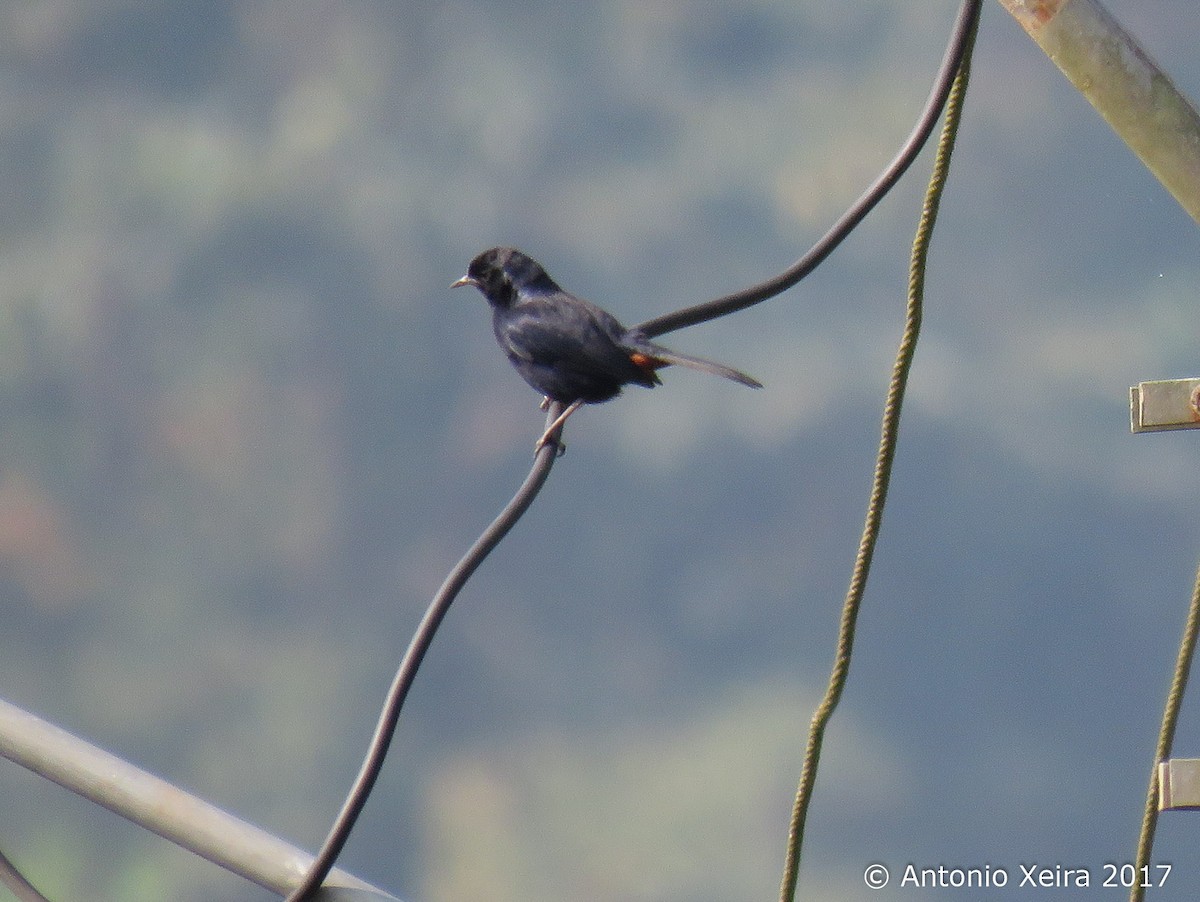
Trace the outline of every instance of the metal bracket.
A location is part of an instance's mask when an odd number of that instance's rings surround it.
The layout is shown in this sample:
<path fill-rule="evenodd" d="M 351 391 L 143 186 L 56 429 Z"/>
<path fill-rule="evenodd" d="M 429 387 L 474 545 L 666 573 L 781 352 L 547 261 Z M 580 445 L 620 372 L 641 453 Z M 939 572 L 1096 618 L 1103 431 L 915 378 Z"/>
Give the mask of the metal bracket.
<path fill-rule="evenodd" d="M 1200 428 L 1200 378 L 1142 382 L 1130 389 L 1131 430 L 1135 433 Z"/>
<path fill-rule="evenodd" d="M 1131 430 L 1135 433 L 1200 428 L 1200 378 L 1142 382 L 1130 389 Z M 1200 758 L 1173 758 L 1159 762 L 1157 772 L 1158 810 L 1200 810 Z"/>
<path fill-rule="evenodd" d="M 1200 810 L 1200 759 L 1190 758 L 1177 758 L 1158 762 L 1158 810 Z"/>

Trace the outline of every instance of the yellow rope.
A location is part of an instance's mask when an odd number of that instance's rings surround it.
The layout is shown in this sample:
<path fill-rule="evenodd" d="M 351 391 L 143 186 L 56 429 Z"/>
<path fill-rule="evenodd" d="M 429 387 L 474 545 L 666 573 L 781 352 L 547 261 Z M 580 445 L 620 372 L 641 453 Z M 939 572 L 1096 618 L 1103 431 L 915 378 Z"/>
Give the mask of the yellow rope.
<path fill-rule="evenodd" d="M 881 436 L 865 524 L 841 618 L 835 660 L 825 696 L 813 716 L 805 755 L 790 822 L 785 865 L 780 896 L 782 902 L 792 902 L 795 896 L 806 819 L 820 757 L 825 729 L 843 693 L 849 670 L 857 618 L 880 527 L 896 446 L 901 409 L 921 323 L 925 268 L 929 244 L 947 174 L 969 77 L 970 61 L 975 34 L 973 28 L 946 104 L 946 115 L 912 251 L 906 321 L 884 409 Z"/>
<path fill-rule="evenodd" d="M 1200 627 L 1200 570 L 1198 570 L 1171 685 L 1166 702 L 1152 769 L 1143 820 L 1136 855 L 1135 874 L 1141 875 L 1149 864 L 1158 817 L 1158 764 L 1170 757 L 1181 704 L 1186 687 Z M 1144 880 L 1138 878 L 1131 889 L 1130 902 L 1141 902 L 1145 894 Z"/>

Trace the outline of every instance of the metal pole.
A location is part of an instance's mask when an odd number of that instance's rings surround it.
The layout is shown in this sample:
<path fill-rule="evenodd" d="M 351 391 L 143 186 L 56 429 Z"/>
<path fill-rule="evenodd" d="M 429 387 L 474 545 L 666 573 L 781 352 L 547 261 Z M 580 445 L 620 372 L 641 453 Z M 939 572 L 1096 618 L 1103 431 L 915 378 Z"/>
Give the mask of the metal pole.
<path fill-rule="evenodd" d="M 1167 76 L 1097 0 L 999 0 L 1010 13 L 1175 198 L 1194 220 L 1200 223 L 1200 115 Z"/>
<path fill-rule="evenodd" d="M 25 767 L 196 854 L 263 887 L 284 895 L 298 884 L 312 862 L 312 856 L 286 842 L 73 735 L 5 701 L 0 698 L 0 756 Z M 334 890 L 326 898 L 360 898 L 390 900 L 395 898 L 348 873 L 334 869 L 325 884 L 354 892 L 344 895 Z"/>

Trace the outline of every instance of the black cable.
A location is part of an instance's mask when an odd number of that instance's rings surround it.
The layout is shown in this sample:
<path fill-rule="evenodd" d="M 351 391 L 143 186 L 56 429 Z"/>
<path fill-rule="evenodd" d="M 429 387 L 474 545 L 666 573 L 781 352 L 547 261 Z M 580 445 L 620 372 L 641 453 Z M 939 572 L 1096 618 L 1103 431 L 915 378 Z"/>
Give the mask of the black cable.
<path fill-rule="evenodd" d="M 300 885 L 286 897 L 286 902 L 301 902 L 320 887 L 337 860 L 360 814 L 379 775 L 409 689 L 443 619 L 467 580 L 530 506 L 548 477 L 560 446 L 552 443 L 544 446 L 536 455 L 532 469 L 512 499 L 454 567 L 431 602 L 406 651 L 388 693 L 365 759 L 346 799 L 326 839 Z M 546 423 L 548 427 L 562 410 L 562 404 L 551 404 Z"/>
<path fill-rule="evenodd" d="M 549 474 L 560 446 L 547 444 L 535 458 L 534 467 L 514 497 L 451 572 L 430 605 L 410 643 L 386 699 L 363 765 L 326 839 L 300 885 L 284 901 L 302 902 L 323 883 L 339 856 L 378 777 L 409 689 L 437 630 L 463 585 L 533 502 Z M 917 156 L 930 135 L 944 105 L 969 36 L 979 12 L 982 0 L 964 0 L 932 91 L 915 129 L 890 165 L 805 256 L 779 275 L 759 284 L 712 301 L 664 315 L 641 324 L 638 328 L 651 337 L 732 313 L 773 297 L 796 284 L 826 259 L 898 181 Z M 548 414 L 547 426 L 562 408 L 555 403 Z"/>
<path fill-rule="evenodd" d="M 929 97 L 914 129 L 893 160 L 866 191 L 804 256 L 780 274 L 755 285 L 701 304 L 675 311 L 647 321 L 637 327 L 650 338 L 739 311 L 773 297 L 794 286 L 828 257 L 890 190 L 911 165 L 925 145 L 942 112 L 969 38 L 980 13 L 982 0 L 964 0 L 956 18 L 949 42 Z"/>
<path fill-rule="evenodd" d="M 0 851 L 0 883 L 9 888 L 20 902 L 50 902 L 20 872 L 16 866 Z"/>

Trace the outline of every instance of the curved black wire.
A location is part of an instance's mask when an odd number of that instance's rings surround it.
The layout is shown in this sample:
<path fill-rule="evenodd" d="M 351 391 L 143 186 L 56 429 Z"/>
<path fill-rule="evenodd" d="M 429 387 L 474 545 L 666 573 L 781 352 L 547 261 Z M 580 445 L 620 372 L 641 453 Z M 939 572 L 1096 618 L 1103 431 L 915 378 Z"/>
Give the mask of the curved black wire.
<path fill-rule="evenodd" d="M 19 902 L 50 902 L 21 873 L 16 866 L 0 851 L 0 884 L 8 887 Z"/>
<path fill-rule="evenodd" d="M 380 772 L 409 689 L 443 619 L 467 580 L 531 505 L 548 477 L 559 450 L 559 445 L 548 443 L 537 452 L 532 469 L 510 502 L 478 538 L 449 574 L 431 602 L 406 651 L 388 693 L 363 763 L 344 804 L 322 846 L 301 883 L 286 898 L 286 902 L 301 902 L 318 889 L 332 869 L 365 805 Z M 547 426 L 562 412 L 562 404 L 551 404 L 548 414 Z"/>
<path fill-rule="evenodd" d="M 980 14 L 982 0 L 964 0 L 957 15 L 949 42 L 929 97 L 916 125 L 896 156 L 867 190 L 808 252 L 783 272 L 763 282 L 704 303 L 672 312 L 645 322 L 636 327 L 650 338 L 742 310 L 773 297 L 794 286 L 828 257 L 892 188 L 914 161 L 926 143 L 942 112 L 975 22 Z"/>
<path fill-rule="evenodd" d="M 320 887 L 337 860 L 378 777 L 409 689 L 437 630 L 461 588 L 532 503 L 548 476 L 560 446 L 549 443 L 536 454 L 534 466 L 515 496 L 450 573 L 430 605 L 410 643 L 386 699 L 362 767 L 339 814 L 304 879 L 284 902 L 302 902 Z M 983 0 L 964 0 L 931 92 L 917 124 L 896 157 L 868 189 L 803 257 L 778 276 L 737 292 L 642 323 L 637 328 L 652 337 L 732 313 L 768 299 L 792 287 L 825 260 L 898 181 L 918 155 L 939 119 Z M 558 403 L 551 405 L 547 421 L 548 426 L 563 408 Z"/>

